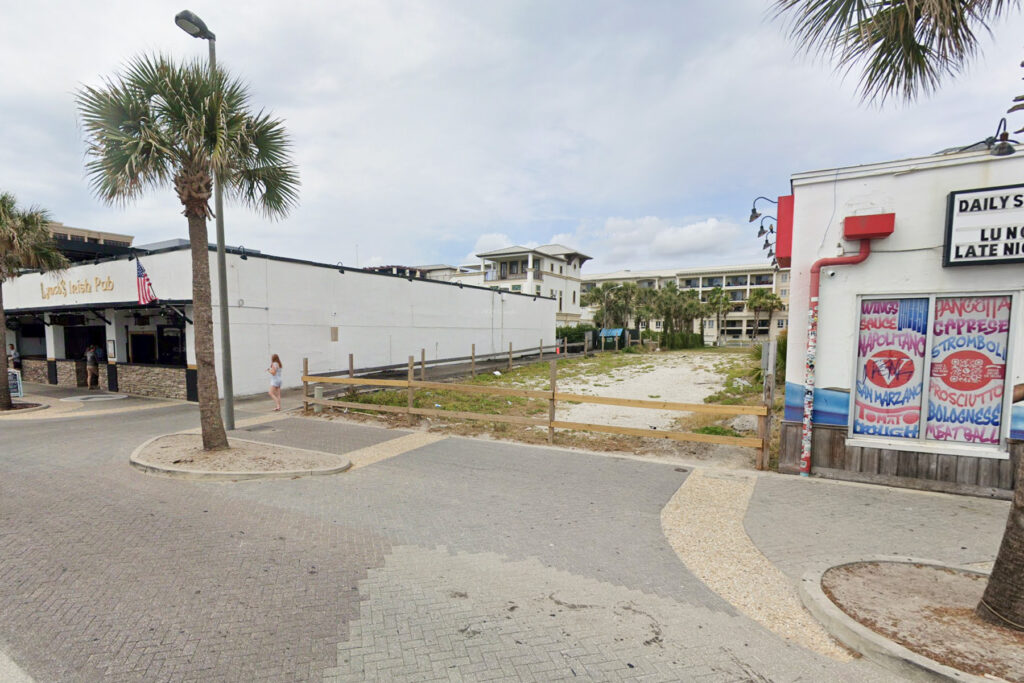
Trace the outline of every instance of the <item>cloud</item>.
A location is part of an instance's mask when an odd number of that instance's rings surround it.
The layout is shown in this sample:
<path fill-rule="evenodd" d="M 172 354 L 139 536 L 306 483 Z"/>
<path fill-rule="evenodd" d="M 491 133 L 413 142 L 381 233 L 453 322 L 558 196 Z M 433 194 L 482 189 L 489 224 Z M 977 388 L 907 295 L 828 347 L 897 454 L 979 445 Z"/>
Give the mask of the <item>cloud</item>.
<path fill-rule="evenodd" d="M 766 263 L 766 258 L 759 250 L 754 231 L 714 217 L 692 222 L 675 221 L 655 216 L 645 216 L 637 218 L 610 217 L 598 226 L 582 225 L 574 232 L 554 234 L 552 241 L 573 245 L 594 258 L 587 266 L 587 271 L 592 273 L 626 268 L 636 270 L 694 266 L 706 264 L 747 263 Z"/>
<path fill-rule="evenodd" d="M 792 173 L 919 155 L 985 138 L 1019 91 L 1017 38 L 1024 29 L 1024 12 L 1011 13 L 981 39 L 980 57 L 969 71 L 911 107 L 864 108 L 857 102 L 855 78 L 839 79 L 826 67 L 799 57 L 778 23 L 765 20 L 764 0 L 734 0 L 728 3 L 623 3 L 610 0 L 495 0 L 491 2 L 368 0 L 294 2 L 285 14 L 271 0 L 213 4 L 197 9 L 217 36 L 218 61 L 251 84 L 253 103 L 285 119 L 302 179 L 299 209 L 275 224 L 233 204 L 225 208 L 228 241 L 269 253 L 334 262 L 400 263 L 460 262 L 485 249 L 559 241 L 594 256 L 587 269 L 762 261 L 762 252 L 744 223 L 753 196 L 787 194 Z M 91 196 L 83 174 L 81 133 L 76 127 L 73 93 L 81 83 L 97 85 L 134 54 L 158 51 L 205 60 L 206 45 L 185 35 L 172 23 L 178 2 L 110 0 L 85 10 L 69 0 L 8 4 L 0 30 L 0 63 L 8 64 L 0 91 L 0 189 L 14 192 L 24 205 L 40 204 L 68 225 L 132 233 L 143 243 L 186 234 L 172 190 L 154 191 L 129 208 L 107 207 Z"/>

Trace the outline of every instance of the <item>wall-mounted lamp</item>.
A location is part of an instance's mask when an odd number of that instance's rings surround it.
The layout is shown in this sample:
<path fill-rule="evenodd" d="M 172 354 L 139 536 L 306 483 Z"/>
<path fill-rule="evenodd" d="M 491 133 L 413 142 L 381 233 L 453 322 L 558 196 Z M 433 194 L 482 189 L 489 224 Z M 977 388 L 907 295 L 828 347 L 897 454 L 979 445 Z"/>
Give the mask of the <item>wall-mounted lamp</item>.
<path fill-rule="evenodd" d="M 464 283 L 462 282 L 458 282 L 457 284 L 460 289 L 462 289 L 464 285 Z"/>
<path fill-rule="evenodd" d="M 774 234 L 774 226 L 770 226 L 766 229 L 764 225 L 765 220 L 778 220 L 773 216 L 765 216 L 761 218 L 760 228 L 756 236 L 762 237 L 768 234 Z"/>
<path fill-rule="evenodd" d="M 132 261 L 136 258 L 136 254 L 134 250 L 129 250 L 129 252 L 128 261 Z"/>
<path fill-rule="evenodd" d="M 1007 124 L 1006 117 L 1000 119 L 995 135 L 991 138 L 987 139 L 986 142 L 990 148 L 990 154 L 993 156 L 1008 156 L 1015 153 L 1015 149 L 1011 143 L 1007 129 Z"/>
<path fill-rule="evenodd" d="M 243 245 L 241 248 L 240 246 L 240 259 L 244 261 L 248 259 L 248 257 L 245 249 Z"/>
<path fill-rule="evenodd" d="M 767 197 L 762 196 L 758 196 L 752 203 L 751 213 L 748 222 L 752 222 L 758 219 L 762 214 L 756 210 L 756 202 L 763 199 L 777 205 L 778 202 Z"/>
<path fill-rule="evenodd" d="M 342 262 L 338 261 L 340 262 L 337 262 L 338 271 L 340 274 L 344 274 L 345 272 Z"/>
<path fill-rule="evenodd" d="M 770 242 L 768 238 L 766 237 L 764 242 L 762 246 L 763 249 L 767 249 L 775 244 L 774 242 Z"/>

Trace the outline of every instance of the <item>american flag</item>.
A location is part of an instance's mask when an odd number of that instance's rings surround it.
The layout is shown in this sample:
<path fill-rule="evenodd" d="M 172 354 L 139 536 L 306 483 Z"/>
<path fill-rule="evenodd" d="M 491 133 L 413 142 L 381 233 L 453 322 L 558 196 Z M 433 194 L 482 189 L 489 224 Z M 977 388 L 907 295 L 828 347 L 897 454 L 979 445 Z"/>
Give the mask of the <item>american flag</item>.
<path fill-rule="evenodd" d="M 137 280 L 138 304 L 146 305 L 159 299 L 154 292 L 149 278 L 141 262 L 137 259 Z"/>

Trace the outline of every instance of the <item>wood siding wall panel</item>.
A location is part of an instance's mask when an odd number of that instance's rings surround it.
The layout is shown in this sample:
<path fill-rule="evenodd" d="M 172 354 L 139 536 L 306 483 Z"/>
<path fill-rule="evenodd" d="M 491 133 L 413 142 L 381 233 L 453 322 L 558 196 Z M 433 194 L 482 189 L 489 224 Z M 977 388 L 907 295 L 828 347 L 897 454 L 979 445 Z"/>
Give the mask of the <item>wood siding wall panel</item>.
<path fill-rule="evenodd" d="M 831 478 L 875 483 L 888 485 L 982 496 L 1007 497 L 1012 492 L 1015 482 L 1017 461 L 1024 453 L 1024 441 L 1010 441 L 1010 460 L 941 454 L 910 452 L 846 445 L 846 429 L 841 427 L 815 426 L 812 441 L 812 473 Z M 796 474 L 799 470 L 799 462 L 802 424 L 793 422 L 783 422 L 781 426 L 779 472 Z"/>

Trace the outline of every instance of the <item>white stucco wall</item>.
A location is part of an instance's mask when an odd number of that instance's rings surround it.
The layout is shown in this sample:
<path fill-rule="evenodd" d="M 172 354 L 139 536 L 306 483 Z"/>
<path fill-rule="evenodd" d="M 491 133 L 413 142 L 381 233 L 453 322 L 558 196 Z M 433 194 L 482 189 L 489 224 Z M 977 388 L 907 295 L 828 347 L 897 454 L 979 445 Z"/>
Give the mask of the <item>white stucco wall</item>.
<path fill-rule="evenodd" d="M 1024 183 L 1024 153 L 998 159 L 985 153 L 963 153 L 795 175 L 792 180 L 794 195 L 794 225 L 786 381 L 804 385 L 808 311 L 811 265 L 820 258 L 857 253 L 860 242 L 842 240 L 844 217 L 863 214 L 895 213 L 895 233 L 886 238 L 872 241 L 870 258 L 859 264 L 823 268 L 820 289 L 816 387 L 849 390 L 854 382 L 855 347 L 858 331 L 857 295 L 890 295 L 1000 291 L 1021 292 L 1024 288 L 1024 265 L 1012 264 L 942 268 L 947 200 L 950 191 Z M 1013 384 L 1024 380 L 1020 335 L 1011 335 L 1010 365 Z M 1018 297 L 1010 329 L 1021 330 L 1023 300 Z"/>
<path fill-rule="evenodd" d="M 263 392 L 269 384 L 266 370 L 271 352 L 281 355 L 285 387 L 299 386 L 303 356 L 309 358 L 311 372 L 346 370 L 351 352 L 357 368 L 402 363 L 425 348 L 428 359 L 468 356 L 474 343 L 478 355 L 507 351 L 510 341 L 516 350 L 554 343 L 556 302 L 549 299 L 454 285 L 436 281 L 402 278 L 347 270 L 343 275 L 336 268 L 274 260 L 251 254 L 247 260 L 228 253 L 228 296 L 235 395 Z M 135 262 L 124 260 L 79 265 L 57 274 L 29 273 L 4 284 L 4 303 L 7 310 L 60 307 L 105 309 L 105 304 L 137 302 Z M 188 249 L 143 256 L 142 262 L 160 299 L 191 300 L 191 261 Z M 216 362 L 221 365 L 216 253 L 210 252 Z M 185 330 L 190 344 L 188 363 L 194 363 L 192 327 Z M 115 328 L 128 320 L 125 313 L 117 313 Z M 338 327 L 338 341 L 331 342 L 331 327 Z"/>

